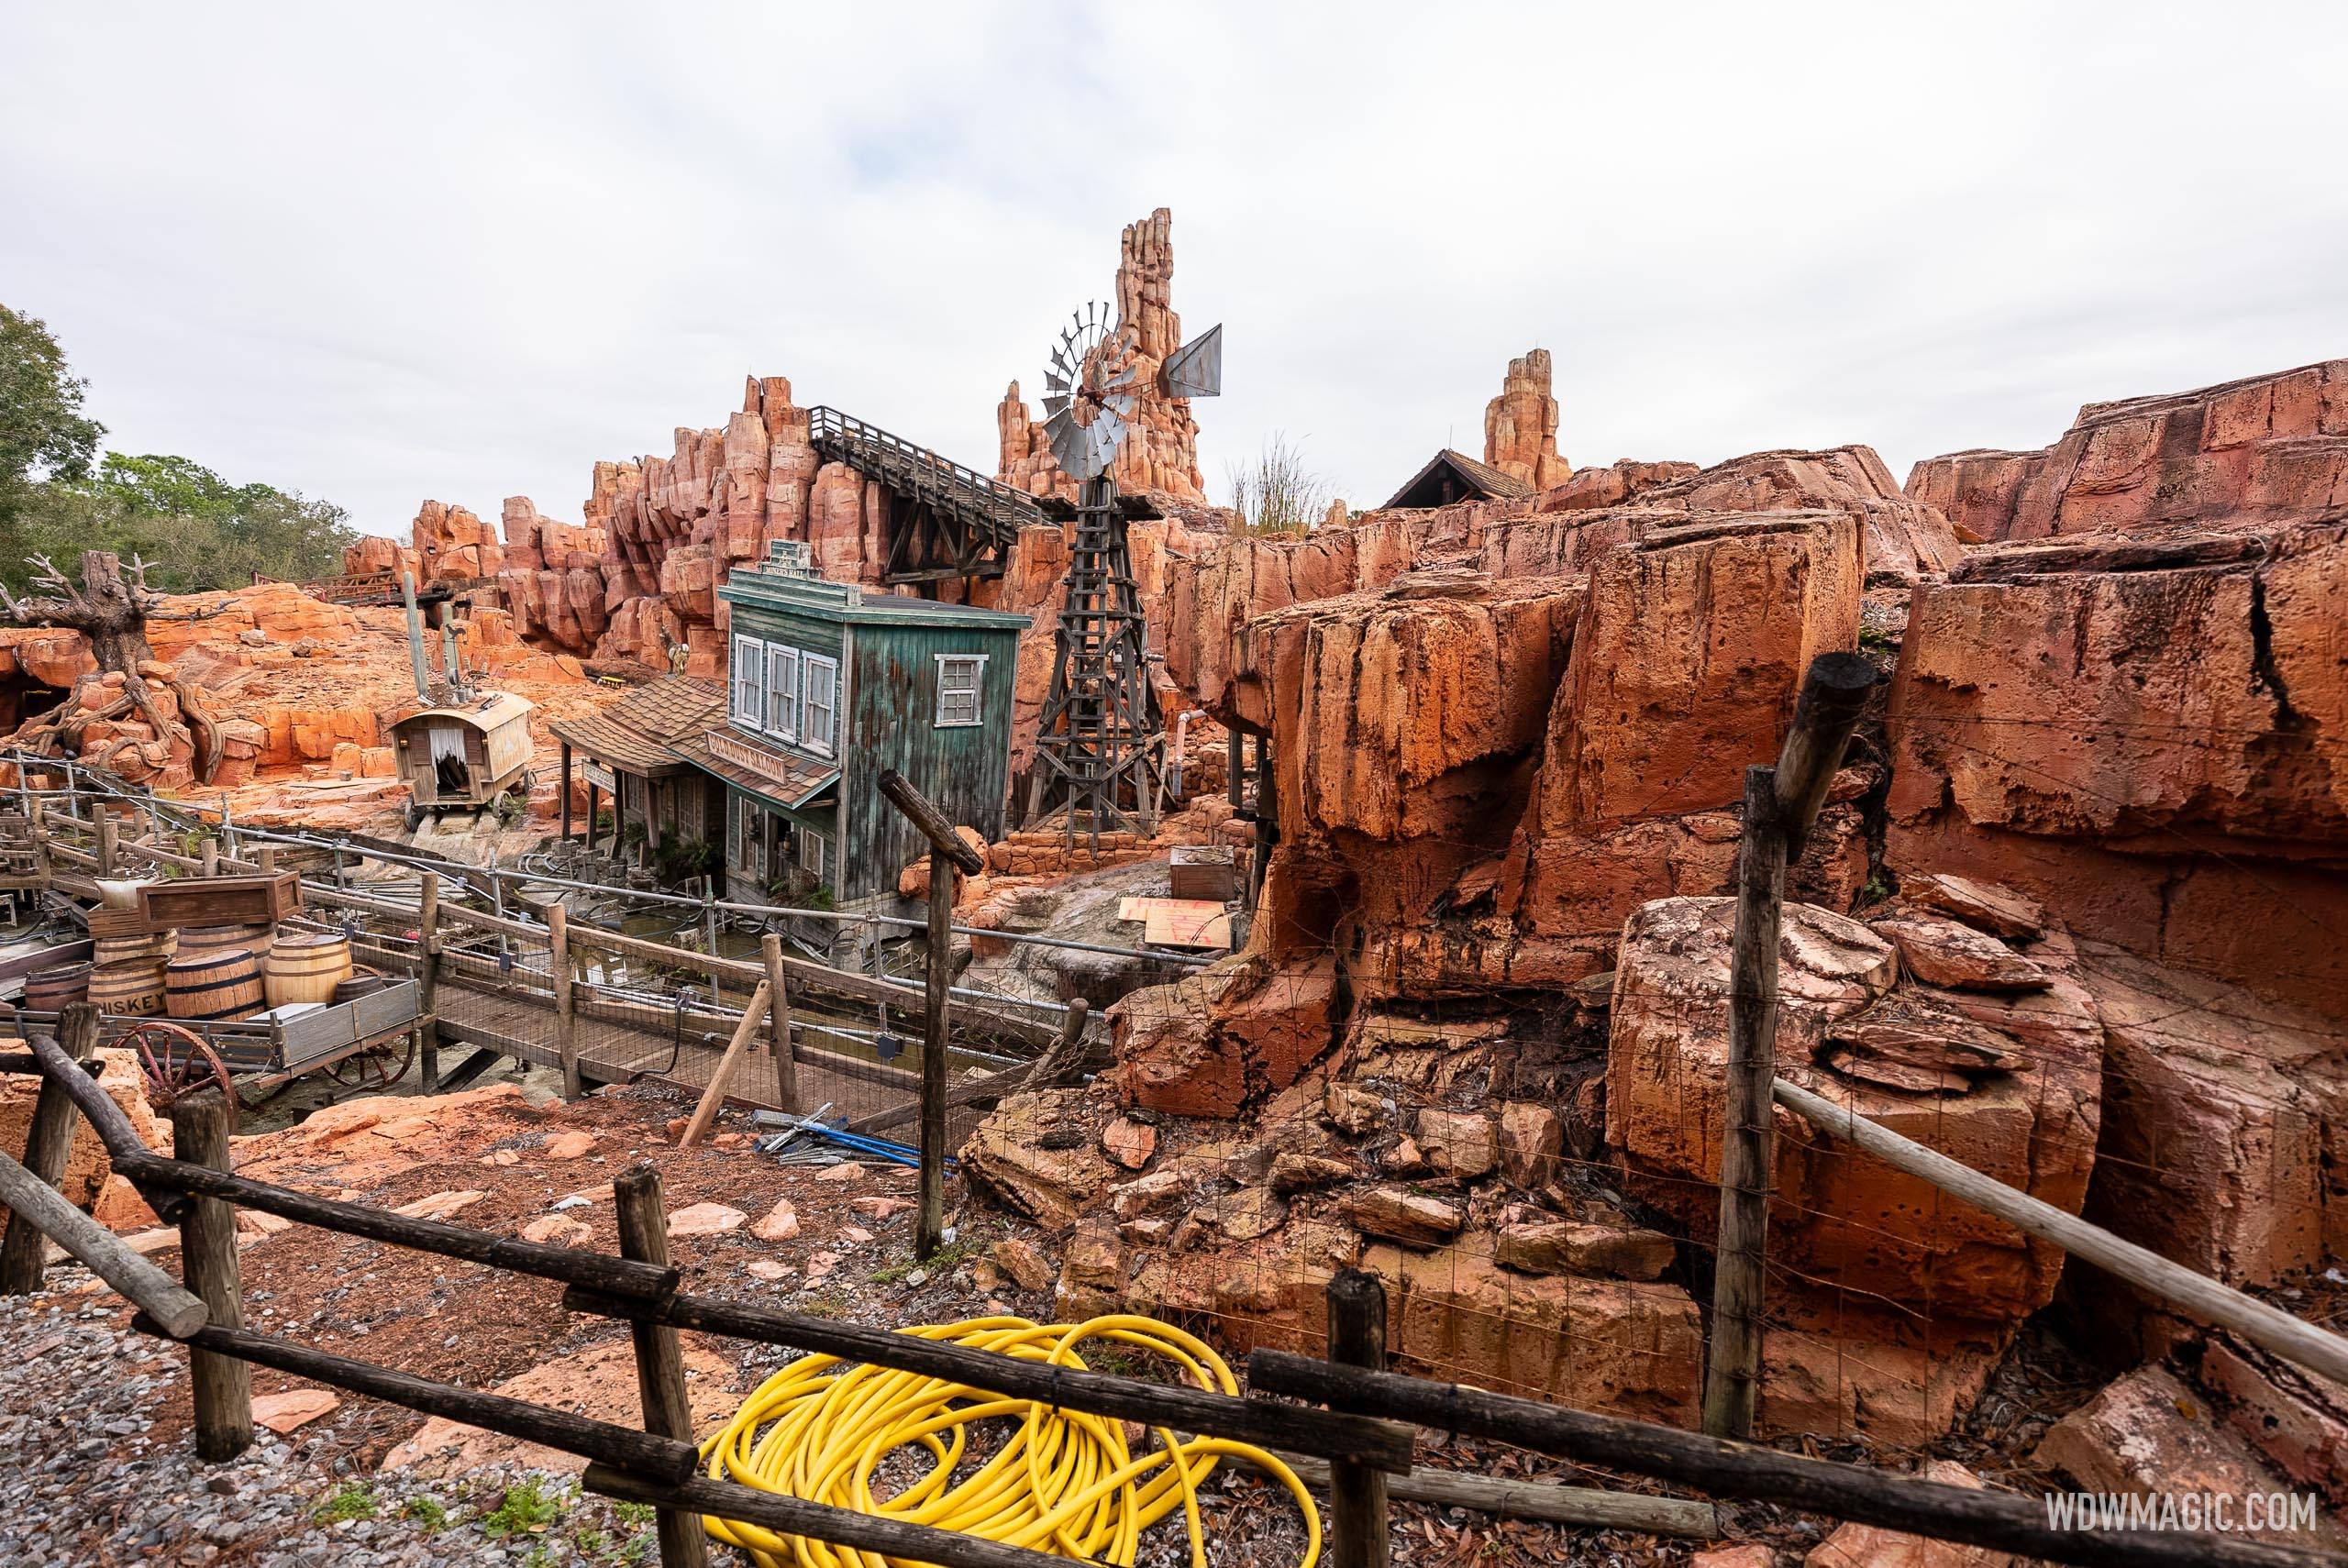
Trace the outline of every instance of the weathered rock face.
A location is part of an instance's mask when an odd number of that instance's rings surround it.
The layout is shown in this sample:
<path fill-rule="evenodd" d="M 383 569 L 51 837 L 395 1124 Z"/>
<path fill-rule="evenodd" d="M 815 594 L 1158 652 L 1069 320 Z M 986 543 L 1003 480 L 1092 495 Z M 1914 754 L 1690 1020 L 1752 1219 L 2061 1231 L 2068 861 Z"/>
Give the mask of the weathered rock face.
<path fill-rule="evenodd" d="M 1134 368 L 1141 386 L 1131 428 L 1113 464 L 1113 474 L 1122 490 L 1158 491 L 1179 502 L 1202 502 L 1206 491 L 1196 456 L 1197 425 L 1188 398 L 1168 398 L 1157 391 L 1157 374 L 1163 360 L 1182 346 L 1181 325 L 1170 304 L 1171 273 L 1170 210 L 1161 207 L 1123 230 L 1115 284 L 1119 334 L 1107 352 L 1111 369 Z M 1030 493 L 1075 499 L 1075 484 L 1054 460 L 1041 421 L 1030 414 L 1014 380 L 997 409 L 1000 445 L 997 478 Z"/>
<path fill-rule="evenodd" d="M 1485 412 L 1485 463 L 1544 491 L 1566 482 L 1573 472 L 1556 447 L 1560 409 L 1552 392 L 1552 361 L 1547 349 L 1535 348 L 1509 363 L 1501 393 L 1490 402 Z"/>
<path fill-rule="evenodd" d="M 420 577 L 419 562 L 415 549 L 394 539 L 381 536 L 366 536 L 344 550 L 344 570 L 348 575 L 366 575 L 387 571 L 405 571 Z"/>
<path fill-rule="evenodd" d="M 2273 994 L 2332 1008 L 2348 990 L 2348 955 L 2334 933 L 2348 926 L 2348 883 L 2336 871 L 2348 845 L 2348 691 L 2340 643 L 2348 617 L 2348 525 L 2333 522 L 2259 533 L 2207 531 L 2003 546 L 1977 555 L 1946 582 L 1921 585 L 1912 601 L 1887 720 L 1894 763 L 1888 854 L 1895 867 L 1955 871 L 2024 889 L 2069 925 L 2169 963 L 2205 969 Z"/>
<path fill-rule="evenodd" d="M 2348 360 L 2334 360 L 2185 392 L 2086 405 L 2062 440 L 2038 453 L 1969 451 L 1921 461 L 1911 473 L 1909 497 L 1936 507 L 1985 540 L 2032 539 L 2071 534 L 2139 530 L 2200 522 L 2276 526 L 2323 518 L 2348 503 Z"/>
<path fill-rule="evenodd" d="M 2106 1041 L 2100 1155 L 2085 1212 L 2090 1220 L 2209 1276 L 2240 1287 L 2273 1285 L 2294 1271 L 2322 1268 L 2348 1255 L 2348 1189 L 2342 1182 L 2342 1129 L 2348 1128 L 2348 1043 L 2336 1021 L 2313 1012 L 2262 1000 L 2243 988 L 2160 966 L 2131 955 L 2084 943 L 2080 976 L 2103 1019 Z M 2081 1274 L 2075 1293 L 2098 1320 L 2117 1330 L 2133 1324 L 2145 1353 L 2157 1355 L 2186 1331 L 2153 1303 L 2106 1275 Z"/>
<path fill-rule="evenodd" d="M 1963 549 L 1945 516 L 1903 494 L 1873 449 L 1855 445 L 1823 451 L 1783 451 L 1751 454 L 1644 491 L 1639 497 L 1641 506 L 1691 512 L 1763 512 L 1832 508 L 1848 512 L 1859 520 L 1864 533 L 1865 569 L 1870 580 L 1905 581 L 1951 569 L 1962 558 Z"/>
<path fill-rule="evenodd" d="M 1937 1431 L 1968 1402 L 2015 1325 L 2053 1298 L 2062 1254 L 1877 1163 L 1857 1159 L 1780 1110 L 1771 1250 L 1802 1282 L 1772 1291 L 1795 1330 L 1773 1336 L 1763 1419 L 1793 1430 L 1852 1422 L 1893 1441 Z M 1799 902 L 1785 909 L 1777 1051 L 1779 1075 L 2071 1213 L 2081 1210 L 2094 1163 L 2102 1041 L 2089 994 L 2044 954 L 2045 984 L 2021 1001 L 2010 991 L 1956 990 L 1900 979 L 1897 948 L 1880 930 Z M 1616 971 L 1607 1083 L 1607 1143 L 1621 1150 L 1634 1193 L 1702 1238 L 1714 1228 L 1727 1047 L 1729 944 L 1733 900 L 1673 898 L 1644 905 L 1627 923 Z M 1916 1060 L 1870 1044 L 1873 1021 L 1927 1007 L 1989 1049 L 1933 1059 L 1921 1084 L 1906 1071 Z M 1834 1368 L 1816 1366 L 1816 1341 L 1838 1351 Z"/>
<path fill-rule="evenodd" d="M 496 576 L 503 564 L 503 552 L 494 529 L 464 507 L 425 500 L 413 525 L 414 552 L 423 572 L 422 585 L 451 580 L 468 580 Z"/>
<path fill-rule="evenodd" d="M 124 1112 L 147 1146 L 169 1153 L 172 1132 L 167 1120 L 157 1117 L 145 1094 L 145 1080 L 133 1052 L 109 1047 L 98 1051 L 98 1084 Z M 105 1147 L 93 1129 L 77 1115 L 58 1190 L 72 1203 L 85 1210 L 94 1208 L 107 1187 L 111 1170 Z M 25 1148 L 41 1081 L 33 1075 L 15 1074 L 0 1077 L 0 1145 L 20 1153 Z"/>

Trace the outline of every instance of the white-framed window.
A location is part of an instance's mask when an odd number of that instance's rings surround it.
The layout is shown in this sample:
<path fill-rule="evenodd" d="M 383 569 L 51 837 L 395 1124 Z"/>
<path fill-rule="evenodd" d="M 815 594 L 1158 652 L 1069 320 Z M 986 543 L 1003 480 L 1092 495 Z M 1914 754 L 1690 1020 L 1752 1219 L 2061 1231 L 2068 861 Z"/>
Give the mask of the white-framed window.
<path fill-rule="evenodd" d="M 827 835 L 802 826 L 797 832 L 798 861 L 801 869 L 816 884 L 827 884 L 829 869 L 829 841 Z"/>
<path fill-rule="evenodd" d="M 963 727 L 981 724 L 981 690 L 987 655 L 939 654 L 936 656 L 937 673 L 937 692 L 934 727 Z"/>
<path fill-rule="evenodd" d="M 771 734 L 786 740 L 796 739 L 799 718 L 800 690 L 800 657 L 796 649 L 770 644 L 765 651 L 768 664 L 766 730 Z"/>
<path fill-rule="evenodd" d="M 751 729 L 759 728 L 764 706 L 766 660 L 762 645 L 755 638 L 737 635 L 733 640 L 732 665 L 733 699 L 732 714 L 735 721 Z"/>
<path fill-rule="evenodd" d="M 803 654 L 803 685 L 800 742 L 810 749 L 828 756 L 833 752 L 836 718 L 838 666 L 836 659 L 811 653 Z"/>

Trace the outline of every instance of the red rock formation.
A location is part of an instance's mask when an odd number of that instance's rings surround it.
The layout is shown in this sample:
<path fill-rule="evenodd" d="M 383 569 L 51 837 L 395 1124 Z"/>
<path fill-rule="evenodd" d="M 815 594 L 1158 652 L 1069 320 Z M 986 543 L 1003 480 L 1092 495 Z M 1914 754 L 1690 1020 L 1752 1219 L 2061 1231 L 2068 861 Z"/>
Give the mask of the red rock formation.
<path fill-rule="evenodd" d="M 1197 425 L 1188 398 L 1165 398 L 1155 386 L 1161 362 L 1182 345 L 1181 325 L 1170 304 L 1171 254 L 1169 209 L 1160 208 L 1123 230 L 1115 287 L 1119 335 L 1110 353 L 1113 366 L 1135 368 L 1143 385 L 1130 431 L 1112 468 L 1119 487 L 1129 491 L 1153 491 L 1180 502 L 1202 502 L 1206 490 L 1196 455 Z M 1030 414 L 1015 381 L 1011 383 L 996 412 L 1000 440 L 998 479 L 1031 493 L 1075 499 L 1075 486 L 1052 458 L 1041 421 Z"/>
<path fill-rule="evenodd" d="M 423 502 L 413 526 L 415 554 L 423 573 L 419 587 L 449 580 L 469 580 L 495 576 L 503 566 L 503 550 L 493 528 L 466 508 L 428 499 Z"/>
<path fill-rule="evenodd" d="M 1535 348 L 1509 363 L 1501 393 L 1489 403 L 1485 414 L 1484 462 L 1544 491 L 1570 479 L 1573 470 L 1558 452 L 1559 407 L 1552 393 L 1552 360 L 1547 349 Z"/>
<path fill-rule="evenodd" d="M 415 550 L 394 539 L 380 536 L 366 536 L 345 549 L 343 570 L 348 575 L 368 575 L 386 571 L 404 571 L 420 576 L 419 561 Z"/>
<path fill-rule="evenodd" d="M 1940 507 L 1971 532 L 1991 541 L 2222 521 L 2232 525 L 2277 526 L 2323 518 L 2348 505 L 2348 360 L 2333 360 L 2185 392 L 2085 405 L 2064 438 L 2041 453 L 1963 452 L 1918 463 L 1909 480 L 1910 497 Z"/>
<path fill-rule="evenodd" d="M 1978 554 L 1946 583 L 1921 585 L 1913 599 L 1888 717 L 1894 767 L 1888 853 L 1895 867 L 1955 871 L 2027 889 L 2070 925 L 2170 964 L 2207 970 L 2271 994 L 2332 1008 L 2348 990 L 2348 887 L 2336 871 L 2348 843 L 2348 685 L 2340 658 L 2340 627 L 2348 622 L 2348 525 L 2333 522 L 2263 534 L 2206 531 L 2007 546 Z"/>

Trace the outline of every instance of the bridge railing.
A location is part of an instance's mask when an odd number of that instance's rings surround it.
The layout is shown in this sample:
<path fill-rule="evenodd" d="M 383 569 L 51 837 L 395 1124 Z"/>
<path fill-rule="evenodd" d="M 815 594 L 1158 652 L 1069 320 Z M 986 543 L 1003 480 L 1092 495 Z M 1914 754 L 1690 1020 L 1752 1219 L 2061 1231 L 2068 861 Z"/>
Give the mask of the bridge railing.
<path fill-rule="evenodd" d="M 825 405 L 811 408 L 811 441 L 820 447 L 827 443 L 845 451 L 857 447 L 899 460 L 904 473 L 916 486 L 926 484 L 930 491 L 923 499 L 943 499 L 958 492 L 977 503 L 976 510 L 991 522 L 1010 528 L 1048 521 L 1034 497 L 887 431 Z"/>

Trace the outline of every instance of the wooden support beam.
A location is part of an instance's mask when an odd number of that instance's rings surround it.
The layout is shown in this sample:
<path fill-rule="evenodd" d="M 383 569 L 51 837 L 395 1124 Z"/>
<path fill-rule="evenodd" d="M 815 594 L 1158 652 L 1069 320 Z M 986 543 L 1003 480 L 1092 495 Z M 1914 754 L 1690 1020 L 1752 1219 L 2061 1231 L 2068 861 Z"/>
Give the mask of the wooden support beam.
<path fill-rule="evenodd" d="M 64 1173 L 71 1144 L 81 1120 L 67 1084 L 44 1078 L 37 1095 L 23 1160 L 24 1168 L 36 1179 L 57 1189 Z M 44 1238 L 29 1217 L 11 1209 L 0 1245 L 0 1295 L 24 1295 L 39 1289 L 43 1267 Z M 84 1000 L 67 1003 L 59 1019 L 60 1043 L 66 1056 L 75 1063 L 87 1063 L 94 1053 L 99 1032 L 99 1011 L 94 1006 Z M 29 1056 L 29 1067 L 17 1069 L 39 1071 L 39 1056 Z"/>
<path fill-rule="evenodd" d="M 675 1485 L 662 1485 L 604 1464 L 590 1464 L 581 1480 L 584 1490 L 625 1501 L 669 1507 L 743 1522 L 787 1536 L 857 1549 L 849 1553 L 835 1553 L 832 1560 L 936 1564 L 945 1568 L 1082 1568 L 1092 1560 L 1069 1558 L 994 1542 L 977 1536 L 807 1501 L 779 1492 L 770 1492 L 697 1475 Z"/>
<path fill-rule="evenodd" d="M 236 1331 L 244 1326 L 235 1210 L 230 1203 L 216 1198 L 201 1198 L 188 1207 L 180 1222 L 183 1276 L 205 1304 L 210 1324 Z M 234 1458 L 250 1446 L 254 1436 L 249 1368 L 242 1361 L 192 1346 L 190 1363 L 196 1450 L 200 1458 L 216 1463 Z M 216 1091 L 176 1096 L 170 1108 L 176 1159 L 224 1172 L 230 1168 L 230 1114 L 225 1099 Z"/>
<path fill-rule="evenodd" d="M 801 1110 L 789 989 L 780 935 L 770 932 L 760 938 L 760 954 L 770 992 L 770 1042 L 776 1079 L 777 1104 L 786 1112 L 796 1114 Z"/>
<path fill-rule="evenodd" d="M 1822 806 L 1847 741 L 1878 678 L 1873 665 L 1855 653 L 1823 655 L 1811 662 L 1777 767 L 1755 766 L 1746 769 L 1735 922 L 1732 940 L 1729 1051 L 1719 1188 L 1721 1200 L 1712 1320 L 1702 1411 L 1703 1430 L 1716 1437 L 1749 1437 L 1753 1429 L 1761 1370 L 1767 1209 L 1776 1167 L 1771 1103 L 1781 916 L 1786 867 Z"/>
<path fill-rule="evenodd" d="M 488 1070 L 506 1058 L 494 1048 L 482 1047 L 475 1050 L 461 1061 L 455 1069 L 442 1079 L 442 1092 L 454 1092 L 469 1086 Z"/>
<path fill-rule="evenodd" d="M 1385 1568 L 1390 1559 L 1388 1496 L 1385 1474 L 1374 1467 L 1339 1459 L 1330 1466 L 1332 1568 Z M 1338 1273 L 1327 1288 L 1328 1355 L 1334 1364 L 1376 1371 L 1385 1370 L 1387 1351 L 1387 1298 L 1383 1280 L 1364 1271 L 1350 1268 Z"/>
<path fill-rule="evenodd" d="M 1780 1452 L 1771 1449 L 1429 1379 L 1344 1367 L 1292 1353 L 1258 1348 L 1248 1358 L 1249 1385 L 1257 1391 L 1326 1404 L 1334 1409 L 1479 1437 L 1597 1466 L 1673 1482 L 1718 1495 L 1757 1498 L 1833 1518 L 2087 1568 L 2338 1568 L 2338 1555 L 2210 1533 L 2051 1529 L 2042 1499 L 1928 1481 L 1911 1474 Z"/>
<path fill-rule="evenodd" d="M 1718 1508 L 1709 1502 L 1537 1482 L 1507 1480 L 1419 1468 L 1407 1476 L 1383 1477 L 1390 1499 L 1475 1509 L 1499 1517 L 1707 1540 L 1718 1539 L 1722 1533 Z M 1332 1485 L 1331 1463 L 1302 1454 L 1281 1453 L 1277 1456 L 1311 1487 L 1327 1492 Z"/>
<path fill-rule="evenodd" d="M 637 1321 L 630 1325 L 644 1424 L 648 1432 L 688 1442 L 695 1436 L 677 1331 L 664 1325 Z M 619 1245 L 623 1257 L 661 1268 L 670 1266 L 667 1219 L 659 1171 L 648 1163 L 639 1163 L 619 1176 L 614 1186 Z M 707 1562 L 706 1541 L 698 1513 L 669 1506 L 659 1508 L 656 1521 L 662 1568 L 703 1568 Z"/>
<path fill-rule="evenodd" d="M 923 1061 L 919 1099 L 919 1177 L 914 1253 L 917 1259 L 927 1260 L 941 1244 L 944 1228 L 944 1166 L 946 1158 L 948 1036 L 947 1005 L 951 978 L 951 924 L 956 862 L 944 846 L 934 842 L 930 856 L 925 941 L 925 994 Z"/>
<path fill-rule="evenodd" d="M 748 1007 L 719 1061 L 679 1141 L 680 1147 L 694 1147 L 707 1133 L 723 1101 L 726 1085 L 741 1055 L 765 1021 L 770 993 L 767 982 L 761 978 L 753 992 Z"/>
<path fill-rule="evenodd" d="M 663 1485 L 675 1485 L 695 1470 L 698 1453 L 692 1444 L 502 1396 L 457 1387 L 365 1363 L 326 1353 L 255 1331 L 206 1326 L 191 1334 L 189 1341 L 203 1349 L 478 1428 L 645 1474 Z M 158 1326 L 143 1311 L 131 1325 L 141 1332 L 159 1332 Z"/>
<path fill-rule="evenodd" d="M 426 871 L 422 876 L 417 926 L 418 1008 L 421 1014 L 437 1018 L 440 957 L 438 922 L 440 884 L 437 874 Z M 438 1070 L 438 1031 L 437 1026 L 425 1030 L 421 1043 L 423 1092 L 429 1096 L 444 1091 Z"/>
<path fill-rule="evenodd" d="M 568 931 L 568 911 L 559 900 L 547 908 L 550 977 L 556 1017 L 556 1043 L 561 1070 L 563 1097 L 568 1100 L 576 1100 L 583 1095 L 577 1037 L 577 1025 Z"/>
<path fill-rule="evenodd" d="M 167 1337 L 184 1340 L 205 1321 L 204 1302 L 181 1287 L 123 1241 L 80 1211 L 54 1188 L 35 1177 L 11 1156 L 0 1151 L 0 1200 L 14 1213 L 23 1213 L 39 1232 L 61 1246 L 118 1293 L 151 1316 Z"/>
<path fill-rule="evenodd" d="M 603 1253 L 514 1240 L 468 1227 L 404 1216 L 387 1210 L 326 1198 L 236 1175 L 142 1153 L 116 1158 L 116 1166 L 136 1182 L 193 1196 L 220 1198 L 319 1228 L 574 1285 L 649 1297 L 674 1291 L 678 1275 Z"/>
<path fill-rule="evenodd" d="M 1774 1085 L 1774 1099 L 1820 1129 L 1892 1165 L 2209 1322 L 2227 1329 L 2282 1358 L 2336 1382 L 2348 1383 L 2348 1341 L 2004 1184 L 1797 1085 L 1779 1078 Z"/>

